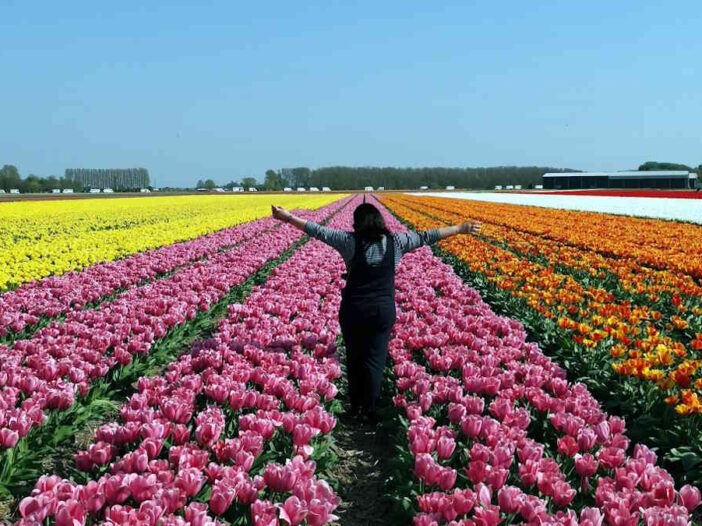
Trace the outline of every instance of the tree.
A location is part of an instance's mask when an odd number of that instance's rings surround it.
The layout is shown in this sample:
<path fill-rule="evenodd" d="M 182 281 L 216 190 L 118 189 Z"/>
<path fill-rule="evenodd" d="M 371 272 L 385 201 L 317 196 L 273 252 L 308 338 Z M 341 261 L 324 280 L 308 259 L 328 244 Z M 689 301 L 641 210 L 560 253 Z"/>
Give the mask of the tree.
<path fill-rule="evenodd" d="M 30 174 L 20 183 L 20 190 L 24 193 L 38 193 L 42 191 L 41 179 L 36 175 Z"/>
<path fill-rule="evenodd" d="M 45 179 L 45 190 L 49 190 L 58 189 L 61 187 L 60 183 L 57 177 L 53 175 L 52 175 Z"/>
<path fill-rule="evenodd" d="M 6 191 L 8 191 L 13 188 L 19 188 L 21 180 L 18 170 L 14 165 L 4 165 L 0 170 L 0 187 Z"/>
<path fill-rule="evenodd" d="M 255 178 L 251 177 L 244 177 L 242 181 L 242 187 L 243 187 L 245 191 L 252 187 L 256 187 L 257 186 L 257 182 Z"/>
<path fill-rule="evenodd" d="M 204 187 L 209 190 L 211 190 L 215 188 L 216 187 L 216 183 L 211 179 L 207 179 L 204 183 Z"/>
<path fill-rule="evenodd" d="M 312 172 L 309 168 L 305 167 L 292 168 L 292 178 L 291 182 L 293 186 L 298 187 L 308 187 L 310 184 L 310 180 Z"/>
<path fill-rule="evenodd" d="M 282 180 L 278 172 L 269 169 L 265 172 L 264 187 L 267 190 L 271 191 L 282 190 L 283 188 Z"/>
<path fill-rule="evenodd" d="M 203 180 L 201 179 L 199 179 L 197 183 L 196 188 L 205 188 L 205 184 Z"/>

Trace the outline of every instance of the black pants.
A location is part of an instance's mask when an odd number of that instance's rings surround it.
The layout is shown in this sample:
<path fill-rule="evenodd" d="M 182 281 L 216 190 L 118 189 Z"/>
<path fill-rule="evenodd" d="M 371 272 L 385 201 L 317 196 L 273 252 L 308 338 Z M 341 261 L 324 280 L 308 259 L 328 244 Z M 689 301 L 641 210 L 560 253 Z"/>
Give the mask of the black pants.
<path fill-rule="evenodd" d="M 351 407 L 360 408 L 369 413 L 374 413 L 380 396 L 383 373 L 387 356 L 391 330 L 396 320 L 395 303 L 386 301 L 380 303 L 372 302 L 348 301 L 344 300 L 341 305 L 339 319 L 346 350 L 348 384 Z"/>

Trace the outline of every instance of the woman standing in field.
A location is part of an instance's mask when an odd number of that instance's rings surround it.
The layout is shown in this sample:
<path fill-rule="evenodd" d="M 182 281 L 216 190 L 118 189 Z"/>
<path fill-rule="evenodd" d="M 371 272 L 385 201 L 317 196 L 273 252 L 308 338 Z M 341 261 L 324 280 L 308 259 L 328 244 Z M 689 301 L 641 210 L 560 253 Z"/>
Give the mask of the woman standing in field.
<path fill-rule="evenodd" d="M 352 414 L 360 414 L 372 422 L 377 419 L 376 411 L 381 389 L 382 376 L 386 361 L 391 330 L 396 320 L 395 301 L 395 271 L 403 254 L 457 234 L 477 234 L 480 230 L 480 223 L 468 223 L 420 232 L 390 233 L 378 209 L 370 203 L 363 203 L 356 208 L 353 215 L 353 233 L 325 227 L 295 216 L 282 207 L 272 206 L 273 217 L 290 224 L 337 250 L 343 258 L 347 266 L 346 285 L 342 292 L 339 320 L 346 348 L 349 394 Z"/>

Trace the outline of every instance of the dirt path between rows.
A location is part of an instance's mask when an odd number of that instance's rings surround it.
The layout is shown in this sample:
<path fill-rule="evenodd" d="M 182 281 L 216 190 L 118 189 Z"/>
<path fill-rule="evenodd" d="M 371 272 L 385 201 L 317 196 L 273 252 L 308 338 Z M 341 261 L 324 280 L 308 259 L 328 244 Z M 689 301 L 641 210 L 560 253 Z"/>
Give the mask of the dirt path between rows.
<path fill-rule="evenodd" d="M 331 471 L 333 478 L 338 484 L 337 492 L 341 500 L 341 504 L 334 513 L 340 518 L 333 526 L 362 526 L 391 525 L 397 523 L 393 518 L 393 504 L 387 496 L 389 466 L 387 461 L 392 457 L 392 443 L 387 431 L 382 424 L 375 426 L 360 423 L 358 419 L 346 413 L 340 415 L 333 433 L 335 441 L 334 452 L 339 458 Z M 346 382 L 343 351 L 341 358 L 343 373 L 338 382 L 340 399 L 345 402 Z M 388 402 L 385 395 L 380 405 L 387 406 Z"/>

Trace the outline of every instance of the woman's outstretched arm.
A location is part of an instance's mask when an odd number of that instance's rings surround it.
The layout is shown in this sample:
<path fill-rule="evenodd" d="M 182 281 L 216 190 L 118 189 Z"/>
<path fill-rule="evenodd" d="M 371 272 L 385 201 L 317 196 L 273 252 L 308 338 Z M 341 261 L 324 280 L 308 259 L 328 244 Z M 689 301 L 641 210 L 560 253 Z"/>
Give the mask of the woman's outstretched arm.
<path fill-rule="evenodd" d="M 319 225 L 317 223 L 300 218 L 292 214 L 283 207 L 272 206 L 273 217 L 280 220 L 288 223 L 303 231 L 308 235 L 330 246 L 338 251 L 346 262 L 349 262 L 353 256 L 355 245 L 352 234 L 348 232 Z"/>
<path fill-rule="evenodd" d="M 299 229 L 304 231 L 306 225 L 308 221 L 304 219 L 298 217 L 294 215 L 287 210 L 283 207 L 272 205 L 272 215 L 274 218 L 292 225 Z"/>
<path fill-rule="evenodd" d="M 441 228 L 437 229 L 439 236 L 439 240 L 447 238 L 457 234 L 467 234 L 476 235 L 480 233 L 482 224 L 478 222 L 465 222 L 460 224 Z"/>
<path fill-rule="evenodd" d="M 396 242 L 401 253 L 404 254 L 425 245 L 430 245 L 448 237 L 458 234 L 470 234 L 474 235 L 480 233 L 481 223 L 466 223 L 468 222 L 457 225 L 440 228 L 435 228 L 424 231 L 417 232 L 411 231 L 394 234 Z"/>

